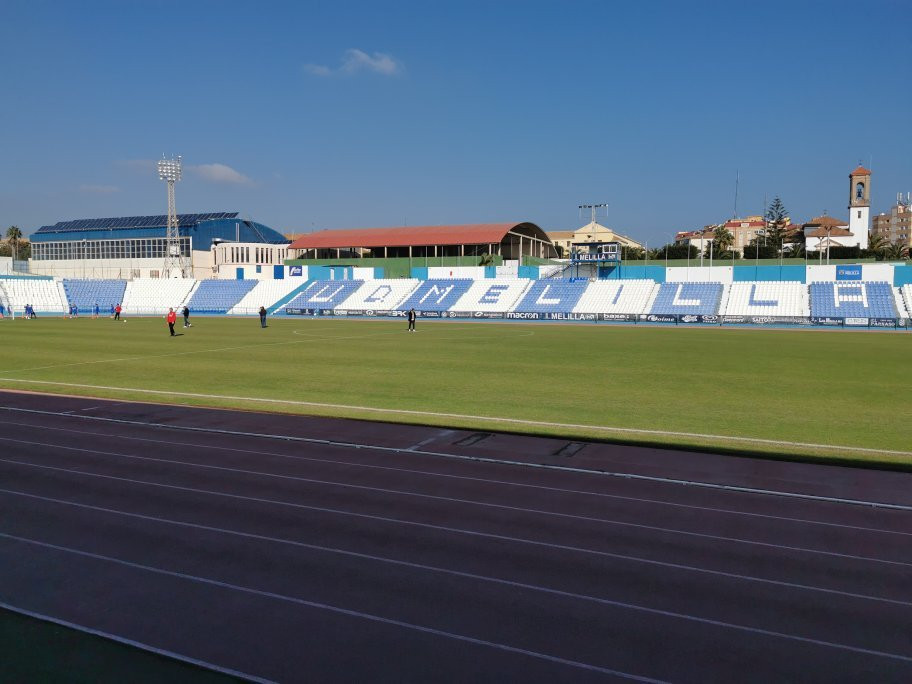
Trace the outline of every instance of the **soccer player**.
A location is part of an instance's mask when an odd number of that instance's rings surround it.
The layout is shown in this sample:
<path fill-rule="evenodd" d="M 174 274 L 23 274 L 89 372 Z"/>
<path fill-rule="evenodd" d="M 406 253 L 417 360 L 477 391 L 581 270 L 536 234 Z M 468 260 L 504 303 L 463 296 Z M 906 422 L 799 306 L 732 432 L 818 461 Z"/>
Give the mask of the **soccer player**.
<path fill-rule="evenodd" d="M 189 307 L 185 305 L 183 308 L 182 313 L 184 321 L 184 328 L 188 328 L 191 327 L 190 320 L 189 322 L 190 312 Z"/>
<path fill-rule="evenodd" d="M 120 318 L 122 309 L 120 303 L 118 303 L 114 308 L 114 320 L 117 321 L 122 319 Z"/>
<path fill-rule="evenodd" d="M 411 308 L 407 314 L 408 322 L 408 331 L 410 332 L 415 331 L 416 327 L 416 318 L 417 316 L 414 308 Z"/>
<path fill-rule="evenodd" d="M 169 312 L 166 317 L 166 318 L 170 333 L 170 336 L 175 336 L 174 326 L 176 322 L 176 314 L 173 308 L 169 308 Z"/>
<path fill-rule="evenodd" d="M 262 329 L 267 327 L 266 323 L 267 311 L 265 307 L 261 306 L 259 310 L 259 315 Z"/>

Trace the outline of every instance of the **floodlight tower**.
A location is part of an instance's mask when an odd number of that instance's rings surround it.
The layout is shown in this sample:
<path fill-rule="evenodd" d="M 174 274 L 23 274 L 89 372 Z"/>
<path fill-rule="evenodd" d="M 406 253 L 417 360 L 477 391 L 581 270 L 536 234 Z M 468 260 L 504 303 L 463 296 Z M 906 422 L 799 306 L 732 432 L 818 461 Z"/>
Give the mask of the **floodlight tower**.
<path fill-rule="evenodd" d="M 160 179 L 167 182 L 168 194 L 168 211 L 166 235 L 166 249 L 165 262 L 163 270 L 163 277 L 168 278 L 175 277 L 186 278 L 186 270 L 181 248 L 175 204 L 175 183 L 181 179 L 181 157 L 179 156 L 175 159 L 161 159 L 158 163 L 158 171 Z"/>

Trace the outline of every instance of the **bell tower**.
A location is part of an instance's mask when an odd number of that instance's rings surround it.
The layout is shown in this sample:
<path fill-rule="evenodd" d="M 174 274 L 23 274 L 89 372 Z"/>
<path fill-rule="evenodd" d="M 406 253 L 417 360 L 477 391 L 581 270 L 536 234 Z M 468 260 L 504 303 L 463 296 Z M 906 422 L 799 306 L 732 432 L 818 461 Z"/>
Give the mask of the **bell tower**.
<path fill-rule="evenodd" d="M 849 200 L 849 229 L 857 239 L 860 247 L 867 248 L 868 244 L 870 204 L 870 189 L 871 171 L 860 165 L 849 174 L 850 185 Z"/>

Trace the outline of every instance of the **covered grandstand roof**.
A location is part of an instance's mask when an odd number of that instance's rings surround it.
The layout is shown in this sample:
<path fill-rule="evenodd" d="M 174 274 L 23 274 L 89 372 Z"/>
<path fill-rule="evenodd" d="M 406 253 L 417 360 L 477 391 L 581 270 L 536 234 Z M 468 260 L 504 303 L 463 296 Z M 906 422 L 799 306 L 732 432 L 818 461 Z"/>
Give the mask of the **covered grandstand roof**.
<path fill-rule="evenodd" d="M 527 222 L 462 225 L 397 227 L 367 229 L 325 230 L 300 237 L 290 245 L 290 249 L 313 249 L 367 247 L 398 247 L 469 244 L 498 244 L 512 231 L 521 230 L 526 234 L 531 233 L 543 240 L 548 241 L 547 235 L 537 225 Z"/>
<path fill-rule="evenodd" d="M 155 215 L 69 220 L 39 228 L 31 236 L 32 242 L 64 242 L 86 240 L 157 238 L 164 237 L 167 224 L 167 215 Z M 239 218 L 239 212 L 212 212 L 206 213 L 177 215 L 179 235 L 183 237 L 192 237 L 195 249 L 207 249 L 215 241 L 233 241 L 255 243 L 286 244 L 289 240 L 278 231 L 256 222 Z"/>

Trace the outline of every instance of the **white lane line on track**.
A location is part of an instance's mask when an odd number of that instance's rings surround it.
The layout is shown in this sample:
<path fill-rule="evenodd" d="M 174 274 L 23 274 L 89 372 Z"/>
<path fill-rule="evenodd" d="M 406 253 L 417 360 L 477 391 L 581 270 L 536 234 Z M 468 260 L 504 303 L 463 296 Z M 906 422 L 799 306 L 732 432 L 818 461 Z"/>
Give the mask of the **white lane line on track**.
<path fill-rule="evenodd" d="M 632 603 L 607 599 L 496 578 L 379 557 L 361 553 L 346 551 L 242 532 L 160 518 L 60 500 L 42 496 L 0 489 L 1 492 L 135 518 L 248 538 L 324 551 L 337 552 L 356 557 L 440 572 L 503 585 L 572 598 L 635 611 L 730 629 L 820 645 L 833 648 L 911 662 L 912 657 L 899 654 L 878 651 L 781 632 L 650 607 Z M 20 538 L 0 531 L 0 537 Z M 41 545 L 55 546 L 32 540 Z M 909 603 L 893 601 L 904 606 Z"/>
<path fill-rule="evenodd" d="M 475 482 L 551 492 L 665 506 L 690 510 L 702 511 L 771 520 L 901 536 L 912 536 L 911 532 L 785 516 L 681 503 L 656 499 L 527 483 L 406 468 L 335 459 L 311 457 L 292 454 L 171 440 L 163 440 L 126 435 L 114 435 L 86 430 L 40 425 L 41 430 L 72 433 L 111 439 L 143 442 L 171 446 L 179 446 L 259 456 L 266 456 L 301 462 L 329 464 L 338 466 L 412 474 L 438 478 Z M 23 427 L 37 427 L 33 424 L 0 420 L 0 425 Z M 333 448 L 343 448 L 342 444 L 326 444 Z M 402 451 L 411 453 L 416 447 L 411 447 Z"/>
<path fill-rule="evenodd" d="M 325 486 L 329 486 L 388 495 L 400 496 L 528 514 L 594 523 L 713 541 L 718 541 L 842 559 L 912 568 L 912 563 L 773 543 L 649 525 L 531 508 L 401 490 L 275 473 L 184 461 L 180 460 L 130 454 L 77 447 L 52 443 L 45 443 L 0 436 L 0 441 L 90 454 L 209 470 Z"/>
<path fill-rule="evenodd" d="M 414 451 L 430 444 L 433 442 L 453 434 L 456 431 L 450 430 L 441 430 L 436 434 L 413 445 L 404 450 L 407 451 Z"/>
<path fill-rule="evenodd" d="M 260 684 L 277 684 L 272 680 L 266 679 L 201 660 L 168 650 L 160 648 L 108 632 L 85 626 L 51 616 L 29 610 L 0 601 L 0 608 L 15 613 L 75 630 L 84 633 L 100 637 L 168 658 L 237 678 L 246 680 Z"/>
<path fill-rule="evenodd" d="M 687 571 L 718 577 L 820 593 L 901 606 L 912 606 L 912 602 L 804 584 L 740 574 L 604 551 L 496 534 L 342 510 L 270 499 L 228 493 L 182 486 L 164 484 L 115 476 L 96 474 L 78 470 L 0 459 L 6 462 L 47 470 L 159 488 L 277 506 L 415 527 L 480 538 L 528 545 L 561 551 L 576 552 L 601 558 L 626 561 L 681 571 Z M 95 506 L 66 500 L 62 500 L 14 490 L 0 489 L 3 493 L 37 499 L 90 510 L 96 510 L 129 517 L 154 520 L 175 525 L 208 530 L 217 530 L 207 526 Z M 328 547 L 322 547 L 289 541 L 288 543 L 328 551 L 336 551 Z M 248 533 L 227 531 L 225 533 L 244 535 Z M 450 572 L 440 568 L 439 572 Z"/>
<path fill-rule="evenodd" d="M 336 441 L 329 439 L 311 438 L 205 427 L 186 426 L 98 416 L 78 415 L 45 410 L 0 406 L 0 410 L 27 414 L 59 416 L 119 424 L 189 432 L 260 438 L 289 442 L 325 445 L 346 448 L 360 448 L 393 453 L 404 453 L 462 461 L 526 467 L 534 469 L 602 476 L 665 484 L 679 485 L 732 492 L 781 497 L 793 499 L 905 511 L 912 511 L 912 505 L 872 501 L 759 488 L 666 477 L 553 464 L 548 464 L 443 452 L 418 450 L 410 451 L 401 448 Z M 120 402 L 126 404 L 135 402 Z"/>
<path fill-rule="evenodd" d="M 133 562 L 113 557 L 0 532 L 0 537 L 11 540 L 44 548 L 111 563 L 135 569 L 266 598 L 334 613 L 427 634 L 530 657 L 576 668 L 636 681 L 654 684 L 665 684 L 662 680 L 658 680 L 543 653 L 495 642 L 355 610 L 234 584 L 213 579 Z M 847 647 L 848 650 L 854 650 L 870 655 L 881 655 L 879 652 Z M 883 658 L 905 659 L 893 654 L 881 654 Z"/>
<path fill-rule="evenodd" d="M 317 408 L 339 409 L 386 415 L 399 415 L 419 417 L 467 420 L 498 424 L 517 425 L 528 427 L 558 428 L 568 430 L 589 430 L 614 434 L 626 434 L 667 437 L 677 437 L 755 445 L 804 448 L 842 452 L 907 456 L 912 458 L 912 452 L 868 447 L 825 444 L 690 432 L 566 423 L 502 417 L 388 408 L 260 397 L 250 397 L 125 387 L 24 379 L 20 378 L 0 377 L 0 382 L 22 383 L 32 385 L 67 387 L 96 390 L 126 392 L 163 396 L 213 400 L 223 400 Z"/>

